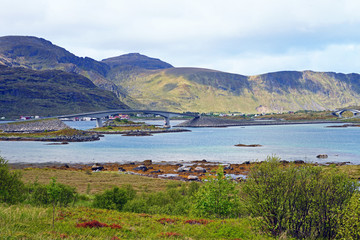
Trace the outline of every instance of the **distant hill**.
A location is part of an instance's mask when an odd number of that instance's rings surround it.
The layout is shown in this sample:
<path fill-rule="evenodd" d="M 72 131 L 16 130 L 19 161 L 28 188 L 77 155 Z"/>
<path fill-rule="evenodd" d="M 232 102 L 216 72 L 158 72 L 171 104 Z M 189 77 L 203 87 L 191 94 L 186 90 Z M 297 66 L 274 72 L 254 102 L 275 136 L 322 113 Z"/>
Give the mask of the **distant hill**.
<path fill-rule="evenodd" d="M 129 106 L 135 108 L 178 111 L 211 112 L 225 112 L 229 111 L 249 113 L 294 111 L 299 110 L 321 110 L 332 109 L 354 105 L 360 105 L 360 75 L 325 72 L 301 71 L 284 71 L 252 76 L 247 76 L 200 68 L 177 68 L 156 58 L 152 58 L 136 53 L 132 53 L 97 61 L 90 58 L 80 58 L 60 47 L 56 46 L 44 39 L 33 37 L 10 36 L 8 37 L 0 37 L 0 63 L 12 67 L 20 66 L 32 69 L 59 69 L 68 72 L 80 74 L 88 78 L 99 87 L 114 92 L 119 99 Z"/>
<path fill-rule="evenodd" d="M 116 57 L 108 58 L 101 61 L 106 64 L 111 67 L 109 68 L 124 67 L 134 67 L 151 70 L 160 69 L 172 68 L 173 66 L 169 64 L 158 59 L 148 57 L 144 55 L 142 55 L 138 53 L 131 53 L 127 54 Z"/>
<path fill-rule="evenodd" d="M 129 108 L 124 104 L 112 93 L 108 91 L 100 89 L 93 84 L 90 80 L 80 75 L 57 70 L 51 70 L 39 71 L 22 68 L 12 68 L 0 65 L 0 117 L 17 118 L 21 115 L 57 116 L 57 115 L 87 112 L 109 109 Z"/>

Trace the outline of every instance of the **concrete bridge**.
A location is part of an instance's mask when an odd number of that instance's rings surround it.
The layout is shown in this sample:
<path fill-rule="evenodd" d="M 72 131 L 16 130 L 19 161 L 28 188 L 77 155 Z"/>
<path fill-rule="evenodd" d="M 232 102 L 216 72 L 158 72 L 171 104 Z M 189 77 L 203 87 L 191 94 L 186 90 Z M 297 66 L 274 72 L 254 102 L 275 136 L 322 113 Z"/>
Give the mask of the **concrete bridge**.
<path fill-rule="evenodd" d="M 86 117 L 96 118 L 96 127 L 101 127 L 103 126 L 102 121 L 103 118 L 107 116 L 112 115 L 130 113 L 139 113 L 150 114 L 159 115 L 163 117 L 165 122 L 164 127 L 170 127 L 170 119 L 171 117 L 180 116 L 185 116 L 198 117 L 198 114 L 188 113 L 180 113 L 164 111 L 150 110 L 127 109 L 115 109 L 113 110 L 109 110 L 94 112 L 83 113 L 57 116 L 58 119 L 65 118 Z"/>
<path fill-rule="evenodd" d="M 357 116 L 360 112 L 360 110 L 354 109 L 343 109 L 333 112 L 333 115 L 337 116 L 341 118 L 343 117 L 342 115 L 343 113 L 348 111 L 353 113 L 353 117 L 359 117 Z"/>

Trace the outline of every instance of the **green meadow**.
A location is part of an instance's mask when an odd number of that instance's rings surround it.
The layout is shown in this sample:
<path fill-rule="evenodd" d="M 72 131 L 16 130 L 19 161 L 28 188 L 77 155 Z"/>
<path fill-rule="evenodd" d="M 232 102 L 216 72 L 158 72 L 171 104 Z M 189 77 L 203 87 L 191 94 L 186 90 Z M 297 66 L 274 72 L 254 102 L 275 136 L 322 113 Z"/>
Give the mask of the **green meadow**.
<path fill-rule="evenodd" d="M 360 169 L 356 166 L 322 166 L 285 164 L 275 157 L 269 157 L 262 164 L 254 164 L 245 182 L 237 182 L 224 177 L 223 169 L 219 166 L 218 171 L 203 182 L 186 182 L 167 180 L 110 172 L 71 171 L 56 169 L 32 169 L 11 170 L 4 159 L 0 157 L 0 239 L 7 239 L 228 239 L 360 239 L 360 226 L 358 222 L 360 215 L 360 205 L 357 179 Z"/>

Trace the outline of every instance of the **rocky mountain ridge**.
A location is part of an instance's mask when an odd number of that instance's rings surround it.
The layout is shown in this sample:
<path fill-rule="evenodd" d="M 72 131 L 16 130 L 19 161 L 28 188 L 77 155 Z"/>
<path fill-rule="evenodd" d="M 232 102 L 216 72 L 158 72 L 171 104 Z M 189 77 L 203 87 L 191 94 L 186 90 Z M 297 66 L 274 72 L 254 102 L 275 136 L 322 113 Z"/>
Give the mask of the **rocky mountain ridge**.
<path fill-rule="evenodd" d="M 80 75 L 57 70 L 49 70 L 39 71 L 17 67 L 9 67 L 0 65 L 0 117 L 13 118 L 17 118 L 23 115 L 55 116 L 67 114 L 96 111 L 107 109 L 118 109 L 129 108 L 124 104 L 111 92 L 104 90 L 98 88 L 88 79 Z"/>
<path fill-rule="evenodd" d="M 80 58 L 60 47 L 53 45 L 49 41 L 33 37 L 18 37 L 0 37 L 0 63 L 11 67 L 18 66 L 34 69 L 58 69 L 69 72 L 81 74 L 89 79 L 102 89 L 113 91 L 121 101 L 134 108 L 148 108 L 160 110 L 206 112 L 242 112 L 246 113 L 291 111 L 302 110 L 321 110 L 332 109 L 354 105 L 360 105 L 360 74 L 347 74 L 328 72 L 298 71 L 284 71 L 252 76 L 228 73 L 209 69 L 193 68 L 177 68 L 161 60 L 134 53 L 97 61 L 90 58 Z"/>

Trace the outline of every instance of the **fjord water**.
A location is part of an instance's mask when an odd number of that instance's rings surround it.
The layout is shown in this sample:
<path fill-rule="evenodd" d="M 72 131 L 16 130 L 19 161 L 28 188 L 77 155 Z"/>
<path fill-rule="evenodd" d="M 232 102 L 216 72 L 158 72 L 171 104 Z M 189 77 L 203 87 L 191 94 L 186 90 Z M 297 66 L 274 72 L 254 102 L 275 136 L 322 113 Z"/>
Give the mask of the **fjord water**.
<path fill-rule="evenodd" d="M 288 125 L 256 126 L 218 128 L 189 128 L 192 132 L 157 134 L 153 136 L 139 137 L 128 137 L 117 135 L 107 135 L 99 141 L 89 142 L 72 143 L 65 145 L 49 145 L 45 142 L 0 142 L 0 154 L 10 162 L 55 162 L 78 163 L 107 162 L 120 162 L 141 161 L 149 159 L 157 162 L 162 161 L 183 161 L 201 160 L 240 163 L 246 161 L 264 160 L 268 155 L 276 155 L 286 160 L 304 160 L 310 162 L 343 162 L 348 161 L 354 164 L 360 164 L 360 128 L 327 128 L 330 124 L 304 124 L 300 125 Z M 94 128 L 95 122 L 66 122 L 69 126 L 82 129 Z M 261 144 L 263 147 L 235 147 L 234 145 L 239 143 L 246 144 Z M 327 154 L 329 158 L 321 160 L 315 157 L 319 154 Z M 154 123 L 162 124 L 162 120 Z M 176 120 L 171 122 L 176 125 Z"/>

